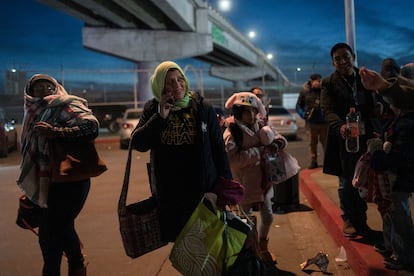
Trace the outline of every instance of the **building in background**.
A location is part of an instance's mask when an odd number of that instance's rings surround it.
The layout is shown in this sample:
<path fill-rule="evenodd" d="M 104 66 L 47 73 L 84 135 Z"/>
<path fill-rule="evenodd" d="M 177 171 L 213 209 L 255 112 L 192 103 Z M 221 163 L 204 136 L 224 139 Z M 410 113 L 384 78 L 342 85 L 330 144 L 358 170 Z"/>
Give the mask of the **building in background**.
<path fill-rule="evenodd" d="M 27 73 L 24 71 L 18 71 L 14 69 L 6 71 L 6 75 L 4 89 L 1 93 L 8 95 L 23 95 L 24 88 L 27 80 Z"/>

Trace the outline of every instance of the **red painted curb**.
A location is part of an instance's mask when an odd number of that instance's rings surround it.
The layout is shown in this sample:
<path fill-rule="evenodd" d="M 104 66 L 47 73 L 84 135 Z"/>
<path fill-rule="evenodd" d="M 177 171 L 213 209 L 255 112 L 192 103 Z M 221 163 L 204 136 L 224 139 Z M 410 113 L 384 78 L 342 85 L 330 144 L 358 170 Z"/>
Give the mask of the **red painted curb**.
<path fill-rule="evenodd" d="M 335 202 L 330 199 L 320 185 L 316 184 L 311 175 L 317 170 L 311 170 L 303 169 L 299 174 L 299 178 L 300 190 L 306 197 L 312 207 L 316 212 L 327 230 L 339 246 L 343 246 L 346 252 L 348 263 L 356 274 L 357 275 L 398 275 L 398 273 L 394 271 L 386 269 L 383 263 L 383 257 L 373 249 L 372 245 L 363 244 L 343 236 L 342 229 L 343 224 L 341 216 L 341 211 Z"/>

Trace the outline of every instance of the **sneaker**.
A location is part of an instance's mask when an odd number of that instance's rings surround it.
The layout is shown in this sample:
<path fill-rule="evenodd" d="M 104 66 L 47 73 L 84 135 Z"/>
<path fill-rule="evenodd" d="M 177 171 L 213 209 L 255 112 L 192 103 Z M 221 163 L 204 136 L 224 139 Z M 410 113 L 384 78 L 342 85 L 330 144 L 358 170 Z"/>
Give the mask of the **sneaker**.
<path fill-rule="evenodd" d="M 373 246 L 375 251 L 379 253 L 383 256 L 386 257 L 390 257 L 392 255 L 392 251 L 387 249 L 387 247 L 386 249 L 383 243 L 377 243 L 379 244 L 374 244 L 374 246 Z"/>
<path fill-rule="evenodd" d="M 352 223 L 348 221 L 344 221 L 343 228 L 343 235 L 346 237 L 355 237 L 357 234 L 357 232 L 355 228 L 352 224 Z"/>
<path fill-rule="evenodd" d="M 403 265 L 398 259 L 395 255 L 391 255 L 391 256 L 384 259 L 384 264 L 387 269 L 396 270 L 401 270 L 405 267 Z"/>
<path fill-rule="evenodd" d="M 309 169 L 313 169 L 318 168 L 318 164 L 316 160 L 312 160 L 308 168 Z"/>

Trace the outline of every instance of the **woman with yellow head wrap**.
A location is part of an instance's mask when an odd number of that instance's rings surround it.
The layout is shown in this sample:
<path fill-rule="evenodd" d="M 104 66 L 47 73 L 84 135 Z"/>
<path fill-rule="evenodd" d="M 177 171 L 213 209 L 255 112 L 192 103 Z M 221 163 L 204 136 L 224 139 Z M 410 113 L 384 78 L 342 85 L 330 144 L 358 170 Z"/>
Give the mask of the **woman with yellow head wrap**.
<path fill-rule="evenodd" d="M 160 211 L 162 238 L 173 243 L 205 193 L 212 191 L 219 176 L 231 180 L 231 174 L 219 124 L 215 110 L 206 100 L 197 93 L 190 91 L 188 81 L 179 65 L 171 61 L 165 61 L 157 66 L 151 78 L 151 86 L 154 97 L 145 104 L 143 113 L 138 124 L 131 137 L 132 146 L 137 150 L 143 152 L 151 150 L 151 161 L 156 189 L 155 193 L 160 205 Z"/>

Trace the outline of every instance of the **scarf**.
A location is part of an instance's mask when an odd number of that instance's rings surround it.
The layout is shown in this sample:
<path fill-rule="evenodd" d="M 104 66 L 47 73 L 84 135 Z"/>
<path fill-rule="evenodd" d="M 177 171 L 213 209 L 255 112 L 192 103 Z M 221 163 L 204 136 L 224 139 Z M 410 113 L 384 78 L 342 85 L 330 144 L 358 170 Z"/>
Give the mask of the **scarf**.
<path fill-rule="evenodd" d="M 248 134 L 250 136 L 254 136 L 256 132 L 258 132 L 260 129 L 258 122 L 258 119 L 256 118 L 254 123 L 253 123 L 251 127 L 248 126 L 240 120 L 234 118 L 235 123 L 239 126 L 241 130 Z"/>
<path fill-rule="evenodd" d="M 48 190 L 51 183 L 51 173 L 49 145 L 48 137 L 38 136 L 34 130 L 35 124 L 40 121 L 44 121 L 56 126 L 54 122 L 59 121 L 65 121 L 66 125 L 60 127 L 73 127 L 83 120 L 93 120 L 97 122 L 90 109 L 88 109 L 86 100 L 76 96 L 68 95 L 63 86 L 50 76 L 37 74 L 33 76 L 29 81 L 25 89 L 24 98 L 24 116 L 21 137 L 21 142 L 22 146 L 21 150 L 22 158 L 20 166 L 20 174 L 17 183 L 20 188 L 28 198 L 36 204 L 42 207 L 47 207 Z M 43 98 L 33 97 L 31 94 L 31 86 L 35 80 L 44 79 L 50 81 L 55 85 L 56 89 L 52 94 Z"/>
<path fill-rule="evenodd" d="M 152 91 L 155 99 L 159 102 L 164 91 L 165 81 L 166 76 L 168 71 L 172 69 L 178 70 L 183 77 L 185 81 L 186 85 L 186 92 L 183 99 L 175 101 L 171 109 L 172 111 L 176 111 L 189 106 L 190 102 L 190 98 L 189 83 L 183 71 L 179 65 L 171 61 L 165 61 L 158 65 L 150 79 Z"/>

